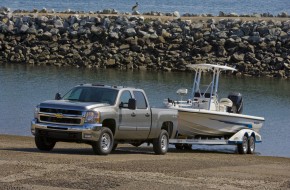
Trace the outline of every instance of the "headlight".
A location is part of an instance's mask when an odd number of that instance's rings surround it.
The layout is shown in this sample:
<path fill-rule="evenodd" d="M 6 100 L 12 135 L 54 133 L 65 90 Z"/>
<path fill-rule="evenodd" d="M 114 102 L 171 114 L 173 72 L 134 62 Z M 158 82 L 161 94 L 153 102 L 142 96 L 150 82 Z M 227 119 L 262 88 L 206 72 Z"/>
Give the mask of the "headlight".
<path fill-rule="evenodd" d="M 36 106 L 34 112 L 34 118 L 37 119 L 38 117 L 39 110 L 39 106 Z"/>
<path fill-rule="evenodd" d="M 100 114 L 99 112 L 89 111 L 86 113 L 85 120 L 85 122 L 90 123 L 99 123 L 100 121 Z"/>

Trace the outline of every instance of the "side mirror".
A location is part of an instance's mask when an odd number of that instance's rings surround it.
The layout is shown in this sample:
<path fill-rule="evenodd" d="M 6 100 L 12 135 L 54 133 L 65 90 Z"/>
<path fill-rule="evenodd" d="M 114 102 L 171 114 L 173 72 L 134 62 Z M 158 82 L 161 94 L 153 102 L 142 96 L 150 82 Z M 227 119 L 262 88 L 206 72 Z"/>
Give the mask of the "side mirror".
<path fill-rule="evenodd" d="M 61 98 L 61 94 L 60 93 L 56 93 L 55 98 L 55 100 L 60 100 Z"/>
<path fill-rule="evenodd" d="M 119 108 L 124 108 L 124 103 L 122 101 L 119 105 Z"/>
<path fill-rule="evenodd" d="M 132 99 L 129 99 L 128 105 L 128 109 L 135 110 L 136 108 L 136 100 L 131 98 Z"/>

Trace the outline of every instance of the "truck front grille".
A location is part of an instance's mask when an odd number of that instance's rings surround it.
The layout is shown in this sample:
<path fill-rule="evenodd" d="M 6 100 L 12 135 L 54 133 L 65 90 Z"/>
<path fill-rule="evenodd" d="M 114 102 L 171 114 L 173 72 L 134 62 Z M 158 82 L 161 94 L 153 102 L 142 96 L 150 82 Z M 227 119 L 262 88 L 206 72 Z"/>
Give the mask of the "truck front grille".
<path fill-rule="evenodd" d="M 58 109 L 52 108 L 40 108 L 39 117 L 40 122 L 47 123 L 55 124 L 68 125 L 82 125 L 84 122 L 84 118 L 82 112 L 83 111 L 75 110 Z"/>
<path fill-rule="evenodd" d="M 49 113 L 59 113 L 63 114 L 76 115 L 82 115 L 82 111 L 74 110 L 57 109 L 52 108 L 40 108 L 40 112 Z"/>
<path fill-rule="evenodd" d="M 72 124 L 77 125 L 81 124 L 81 119 L 79 118 L 60 118 L 49 116 L 40 116 L 40 120 L 43 122 L 57 123 L 66 124 Z"/>

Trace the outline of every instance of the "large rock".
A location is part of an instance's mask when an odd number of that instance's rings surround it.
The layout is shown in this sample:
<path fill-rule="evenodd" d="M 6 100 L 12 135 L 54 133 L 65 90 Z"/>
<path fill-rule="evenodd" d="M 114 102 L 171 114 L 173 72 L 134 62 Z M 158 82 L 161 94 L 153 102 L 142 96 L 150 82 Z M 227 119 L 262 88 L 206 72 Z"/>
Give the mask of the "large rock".
<path fill-rule="evenodd" d="M 203 47 L 202 46 L 201 51 L 204 53 L 208 53 L 212 50 L 212 46 L 211 45 L 207 45 Z"/>
<path fill-rule="evenodd" d="M 90 33 L 97 35 L 101 35 L 103 32 L 104 31 L 103 28 L 94 26 L 92 26 L 90 31 L 92 32 Z"/>
<path fill-rule="evenodd" d="M 227 54 L 227 53 L 224 47 L 222 46 L 218 46 L 217 51 L 217 55 L 221 57 L 225 57 Z"/>
<path fill-rule="evenodd" d="M 26 33 L 26 32 L 29 28 L 29 26 L 25 24 L 23 24 L 20 29 L 20 33 Z"/>
<path fill-rule="evenodd" d="M 109 36 L 114 39 L 119 39 L 119 34 L 116 32 L 111 32 L 110 31 Z"/>
<path fill-rule="evenodd" d="M 136 36 L 136 32 L 134 28 L 129 28 L 125 30 L 125 34 L 130 37 L 135 36 Z"/>
<path fill-rule="evenodd" d="M 10 8 L 6 7 L 2 7 L 4 6 L 0 7 L 0 14 L 8 14 L 6 13 L 10 12 Z"/>
<path fill-rule="evenodd" d="M 26 33 L 31 34 L 37 34 L 37 30 L 34 28 L 28 28 L 26 31 Z"/>
<path fill-rule="evenodd" d="M 42 22 L 46 23 L 49 19 L 45 16 L 42 16 L 38 17 L 38 19 L 41 23 Z"/>
<path fill-rule="evenodd" d="M 62 20 L 55 20 L 54 22 L 54 26 L 57 28 L 63 28 L 64 27 L 63 22 Z"/>
<path fill-rule="evenodd" d="M 232 56 L 232 60 L 236 62 L 244 61 L 244 59 L 245 55 L 241 53 L 234 53 Z"/>

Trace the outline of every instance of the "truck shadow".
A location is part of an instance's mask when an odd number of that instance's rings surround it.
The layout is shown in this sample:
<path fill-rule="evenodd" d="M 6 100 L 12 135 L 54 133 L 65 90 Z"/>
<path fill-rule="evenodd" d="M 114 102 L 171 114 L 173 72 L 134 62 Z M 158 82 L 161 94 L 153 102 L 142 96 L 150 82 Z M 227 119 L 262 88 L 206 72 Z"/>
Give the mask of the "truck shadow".
<path fill-rule="evenodd" d="M 53 154 L 57 154 L 78 155 L 95 155 L 92 150 L 91 148 L 87 148 L 83 147 L 85 148 L 55 148 L 51 151 L 41 151 L 36 148 L 0 148 L 0 150 L 12 151 L 21 152 L 36 153 Z M 198 148 L 196 149 L 194 148 L 190 150 L 191 149 L 186 149 L 180 150 L 173 148 L 169 148 L 168 150 L 168 154 L 173 153 L 203 153 L 208 154 L 206 153 L 225 154 L 237 154 L 237 151 L 234 149 L 202 149 Z M 111 152 L 110 154 L 115 155 L 121 154 L 120 155 L 124 154 L 128 155 L 132 154 L 153 155 L 154 155 L 154 153 L 152 147 L 118 147 L 116 150 Z"/>

